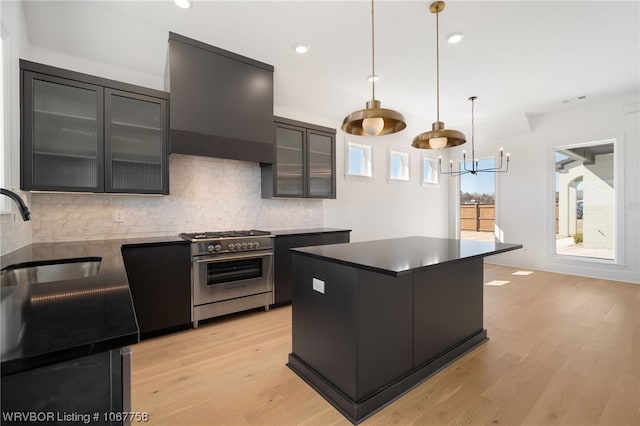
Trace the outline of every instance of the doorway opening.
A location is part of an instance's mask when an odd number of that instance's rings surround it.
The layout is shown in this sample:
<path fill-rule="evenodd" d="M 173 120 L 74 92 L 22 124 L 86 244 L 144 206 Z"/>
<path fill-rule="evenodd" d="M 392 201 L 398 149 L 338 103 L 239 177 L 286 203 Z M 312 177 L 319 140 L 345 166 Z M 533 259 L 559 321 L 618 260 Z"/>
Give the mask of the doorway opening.
<path fill-rule="evenodd" d="M 469 173 L 460 176 L 459 212 L 460 222 L 460 239 L 488 241 L 495 242 L 495 235 L 496 207 L 495 203 L 496 185 L 495 173 L 479 173 L 474 175 Z M 493 157 L 477 160 L 478 168 L 490 168 L 495 167 L 495 160 Z M 471 162 L 467 162 L 466 166 L 469 170 L 472 166 Z M 461 168 L 465 168 L 463 164 Z"/>

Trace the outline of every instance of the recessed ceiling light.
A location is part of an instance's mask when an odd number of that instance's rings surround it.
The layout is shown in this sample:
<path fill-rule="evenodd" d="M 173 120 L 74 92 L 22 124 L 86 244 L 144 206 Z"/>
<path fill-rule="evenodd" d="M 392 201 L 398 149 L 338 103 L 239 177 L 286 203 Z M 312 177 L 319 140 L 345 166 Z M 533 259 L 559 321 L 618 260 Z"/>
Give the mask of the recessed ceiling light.
<path fill-rule="evenodd" d="M 370 82 L 376 82 L 380 80 L 380 76 L 376 74 L 377 75 L 369 75 L 367 76 L 367 80 Z"/>
<path fill-rule="evenodd" d="M 187 9 L 192 7 L 192 2 L 189 0 L 174 0 L 175 5 L 181 8 Z"/>
<path fill-rule="evenodd" d="M 461 32 L 455 32 L 450 34 L 446 37 L 448 42 L 452 44 L 454 44 L 458 43 L 464 38 L 464 34 Z"/>
<path fill-rule="evenodd" d="M 302 43 L 296 43 L 293 45 L 293 49 L 299 54 L 306 54 L 310 49 L 310 47 L 309 46 Z"/>

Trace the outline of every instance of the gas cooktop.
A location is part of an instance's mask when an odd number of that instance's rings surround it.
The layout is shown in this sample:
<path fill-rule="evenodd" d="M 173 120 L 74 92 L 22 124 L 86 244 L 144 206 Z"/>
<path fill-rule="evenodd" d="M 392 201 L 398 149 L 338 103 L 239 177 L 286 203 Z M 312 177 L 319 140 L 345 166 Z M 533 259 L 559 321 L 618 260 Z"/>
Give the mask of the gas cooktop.
<path fill-rule="evenodd" d="M 205 232 L 187 233 L 183 233 L 179 234 L 180 237 L 186 240 L 194 241 L 211 239 L 228 238 L 248 237 L 265 236 L 271 235 L 271 233 L 267 231 L 253 230 L 233 230 L 231 231 L 217 231 Z"/>

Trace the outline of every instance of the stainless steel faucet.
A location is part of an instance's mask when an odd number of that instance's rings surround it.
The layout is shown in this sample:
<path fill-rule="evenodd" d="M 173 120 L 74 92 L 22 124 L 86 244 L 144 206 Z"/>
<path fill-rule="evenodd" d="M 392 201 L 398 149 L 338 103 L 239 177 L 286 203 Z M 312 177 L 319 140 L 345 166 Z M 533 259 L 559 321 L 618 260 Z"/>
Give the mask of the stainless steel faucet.
<path fill-rule="evenodd" d="M 20 196 L 14 192 L 0 187 L 0 194 L 4 195 L 10 198 L 18 205 L 20 213 L 22 217 L 23 221 L 27 221 L 31 219 L 30 216 L 30 212 L 26 205 Z"/>

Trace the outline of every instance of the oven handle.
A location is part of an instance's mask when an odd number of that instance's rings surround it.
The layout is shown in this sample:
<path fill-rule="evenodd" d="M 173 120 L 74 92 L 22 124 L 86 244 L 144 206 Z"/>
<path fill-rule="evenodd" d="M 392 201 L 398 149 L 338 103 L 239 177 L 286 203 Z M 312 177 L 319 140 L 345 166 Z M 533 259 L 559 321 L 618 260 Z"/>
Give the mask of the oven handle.
<path fill-rule="evenodd" d="M 273 256 L 273 252 L 253 252 L 252 254 L 236 255 L 215 255 L 203 257 L 198 257 L 194 258 L 194 263 L 213 263 L 231 260 L 238 260 L 254 258 L 262 257 Z"/>

